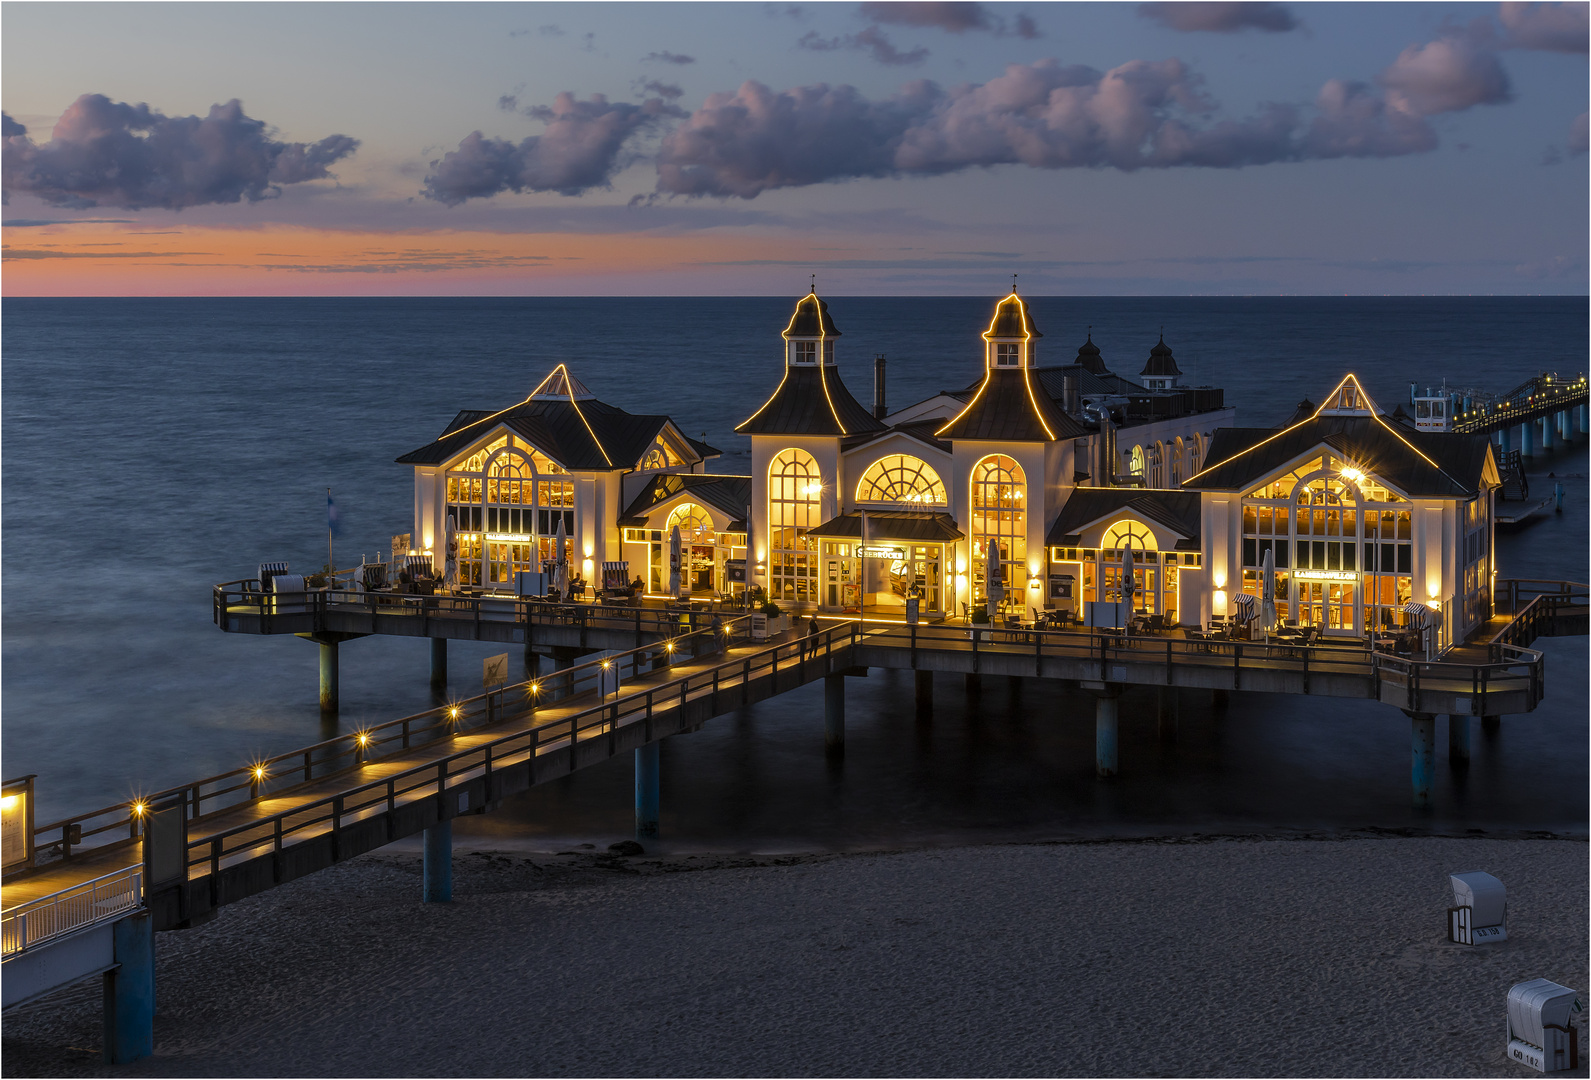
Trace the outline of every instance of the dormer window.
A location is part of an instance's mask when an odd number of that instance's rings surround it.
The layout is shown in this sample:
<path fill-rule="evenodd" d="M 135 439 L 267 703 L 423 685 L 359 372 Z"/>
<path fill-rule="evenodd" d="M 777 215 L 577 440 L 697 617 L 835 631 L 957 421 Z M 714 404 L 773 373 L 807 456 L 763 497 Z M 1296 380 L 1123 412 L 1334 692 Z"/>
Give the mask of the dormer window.
<path fill-rule="evenodd" d="M 818 361 L 818 351 L 819 343 L 815 341 L 792 341 L 791 346 L 791 364 L 816 365 Z M 832 340 L 826 340 L 822 342 L 823 348 L 823 359 L 825 364 L 833 364 L 834 358 L 834 344 Z"/>
<path fill-rule="evenodd" d="M 1021 345 L 1017 343 L 996 343 L 995 348 L 995 365 L 1002 367 L 1018 367 L 1021 363 Z"/>

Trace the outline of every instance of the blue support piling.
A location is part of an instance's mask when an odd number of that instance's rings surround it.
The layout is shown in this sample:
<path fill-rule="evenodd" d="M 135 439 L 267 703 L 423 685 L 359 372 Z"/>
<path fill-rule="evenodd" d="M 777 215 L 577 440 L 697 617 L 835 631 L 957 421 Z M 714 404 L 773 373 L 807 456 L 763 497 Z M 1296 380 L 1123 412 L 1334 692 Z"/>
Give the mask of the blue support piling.
<path fill-rule="evenodd" d="M 1540 421 L 1541 427 L 1541 447 L 1543 451 L 1551 451 L 1554 447 L 1556 441 L 1555 437 L 1556 417 L 1552 415 L 1542 416 Z"/>
<path fill-rule="evenodd" d="M 842 757 L 844 753 L 845 733 L 845 696 L 844 675 L 826 675 L 825 680 L 825 750 L 831 757 Z"/>
<path fill-rule="evenodd" d="M 1099 694 L 1096 698 L 1096 771 L 1099 778 L 1110 778 L 1116 776 L 1118 769 L 1118 696 L 1109 694 Z"/>
<path fill-rule="evenodd" d="M 452 842 L 450 820 L 443 820 L 422 832 L 423 851 L 422 867 L 423 877 L 423 903 L 446 903 L 451 901 Z"/>
<path fill-rule="evenodd" d="M 635 788 L 635 836 L 638 841 L 657 840 L 660 835 L 660 742 L 655 741 L 637 748 L 634 752 Z"/>
<path fill-rule="evenodd" d="M 1499 451 L 1506 452 L 1510 449 L 1510 437 L 1511 427 L 1505 426 L 1497 430 Z"/>
<path fill-rule="evenodd" d="M 1470 730 L 1469 717 L 1465 715 L 1449 715 L 1449 760 L 1451 769 L 1461 770 L 1468 767 L 1470 759 Z"/>
<path fill-rule="evenodd" d="M 1520 425 L 1519 429 L 1520 435 L 1520 448 L 1521 456 L 1525 458 L 1535 457 L 1534 422 L 1530 421 Z"/>
<path fill-rule="evenodd" d="M 430 642 L 431 668 L 430 677 L 431 689 L 440 692 L 445 691 L 448 677 L 447 668 L 447 639 L 433 638 Z"/>
<path fill-rule="evenodd" d="M 103 974 L 103 1058 L 108 1065 L 127 1064 L 153 1054 L 153 1026 L 155 1002 L 155 977 L 152 920 L 147 911 L 124 919 L 113 925 L 113 959 L 118 966 Z"/>
<path fill-rule="evenodd" d="M 320 708 L 323 713 L 336 713 L 339 708 L 338 673 L 338 644 L 334 641 L 319 641 Z"/>
<path fill-rule="evenodd" d="M 1431 794 L 1435 752 L 1435 717 L 1431 715 L 1416 715 L 1411 720 L 1411 778 L 1413 805 L 1416 809 L 1426 810 L 1431 808 Z"/>

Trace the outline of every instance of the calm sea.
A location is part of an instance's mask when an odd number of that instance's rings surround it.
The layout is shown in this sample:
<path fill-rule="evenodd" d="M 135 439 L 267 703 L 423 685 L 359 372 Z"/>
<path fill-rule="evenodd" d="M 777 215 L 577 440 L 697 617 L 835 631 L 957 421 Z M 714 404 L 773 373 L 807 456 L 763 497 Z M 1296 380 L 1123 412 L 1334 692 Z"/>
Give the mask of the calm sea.
<path fill-rule="evenodd" d="M 411 525 L 412 475 L 392 459 L 431 440 L 460 408 L 499 408 L 520 399 L 555 363 L 564 362 L 601 398 L 635 412 L 664 412 L 725 451 L 717 471 L 743 469 L 748 445 L 731 429 L 762 402 L 780 376 L 780 338 L 794 298 L 742 299 L 8 300 L 3 301 L 3 729 L 4 776 L 38 773 L 41 820 L 211 773 L 327 736 L 317 713 L 316 649 L 301 641 L 224 635 L 211 625 L 210 588 L 276 558 L 310 569 L 326 561 L 325 488 L 332 488 L 343 516 L 337 563 L 371 557 Z M 1548 702 L 1478 745 L 1467 777 L 1440 770 L 1434 817 L 1408 811 L 1408 720 L 1391 707 L 1238 694 L 1222 716 L 1201 701 L 1185 703 L 1177 745 L 1156 741 L 1151 696 L 1124 699 L 1120 782 L 1092 780 L 1092 704 L 1046 683 L 992 684 L 968 699 L 959 678 L 941 678 L 932 728 L 915 727 L 909 681 L 888 673 L 850 681 L 848 760 L 838 769 L 823 763 L 820 690 L 788 695 L 669 742 L 664 751 L 664 828 L 677 844 L 722 848 L 877 846 L 1079 834 L 1413 826 L 1587 831 L 1586 638 L 1548 641 Z M 1090 328 L 1113 369 L 1135 375 L 1162 329 L 1190 383 L 1224 386 L 1242 424 L 1273 424 L 1353 370 L 1387 406 L 1407 398 L 1409 382 L 1505 389 L 1542 370 L 1580 372 L 1588 365 L 1585 298 L 1033 298 L 1045 361 L 1067 361 Z M 842 372 L 857 398 L 870 403 L 872 357 L 886 354 L 892 407 L 973 382 L 993 298 L 831 298 Z M 615 839 L 630 830 L 629 768 L 619 761 L 531 793 L 471 827 L 549 842 Z M 342 649 L 343 728 L 428 708 L 426 643 L 369 638 Z M 1537 466 L 1566 478 L 1566 511 L 1499 541 L 1504 575 L 1587 579 L 1587 460 L 1583 444 Z M 454 694 L 470 693 L 480 658 L 500 647 L 454 644 Z"/>

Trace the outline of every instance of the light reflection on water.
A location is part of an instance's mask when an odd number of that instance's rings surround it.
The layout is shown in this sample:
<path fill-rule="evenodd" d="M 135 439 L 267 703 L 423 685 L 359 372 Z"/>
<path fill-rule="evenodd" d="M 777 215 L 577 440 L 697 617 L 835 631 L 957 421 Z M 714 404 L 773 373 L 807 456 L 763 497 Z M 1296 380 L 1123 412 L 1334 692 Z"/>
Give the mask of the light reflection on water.
<path fill-rule="evenodd" d="M 665 410 L 730 451 L 719 471 L 734 471 L 743 442 L 728 430 L 757 406 L 778 370 L 776 336 L 789 306 L 779 298 L 728 301 L 6 302 L 3 653 L 5 774 L 40 773 L 41 820 L 219 771 L 328 736 L 317 717 L 315 649 L 303 641 L 223 635 L 210 623 L 209 586 L 252 574 L 260 558 L 289 558 L 296 569 L 324 562 L 324 487 L 336 489 L 348 533 L 338 551 L 371 553 L 408 527 L 411 477 L 391 459 L 431 438 L 459 407 L 503 405 L 564 359 L 600 396 L 638 412 Z M 1218 715 L 1206 695 L 1184 694 L 1177 742 L 1157 739 L 1152 691 L 1132 691 L 1121 703 L 1121 778 L 1094 780 L 1092 698 L 1054 684 L 991 678 L 970 698 L 959 676 L 939 676 L 932 725 L 917 726 L 909 676 L 884 671 L 848 681 L 848 756 L 836 769 L 822 755 L 822 691 L 815 686 L 721 719 L 664 746 L 664 828 L 673 841 L 722 847 L 875 846 L 1074 834 L 1270 828 L 1431 827 L 1586 831 L 1586 638 L 1548 640 L 1548 699 L 1534 715 L 1506 719 L 1495 740 L 1474 732 L 1474 764 L 1465 777 L 1448 772 L 1440 727 L 1435 813 L 1421 818 L 1408 808 L 1408 720 L 1389 706 L 1240 694 Z M 1275 301 L 1098 298 L 1036 302 L 1048 349 L 1069 354 L 1087 321 L 1113 364 L 1131 372 L 1163 320 L 1196 381 L 1224 385 L 1247 423 L 1275 423 L 1305 394 L 1319 395 L 1352 363 L 1388 401 L 1435 375 L 1501 388 L 1522 378 L 1518 342 L 1532 339 L 1538 356 L 1586 356 L 1585 302 Z M 891 400 L 898 405 L 971 380 L 984 300 L 843 301 L 844 374 L 865 399 L 871 352 L 890 351 Z M 618 760 L 533 792 L 459 828 L 549 839 L 617 839 L 632 828 L 630 764 Z M 426 642 L 371 638 L 342 646 L 342 731 L 429 707 Z M 1540 467 L 1568 473 L 1568 511 L 1498 541 L 1503 575 L 1587 579 L 1586 454 L 1583 446 Z M 689 339 L 705 378 L 656 378 L 656 342 Z M 451 694 L 475 692 L 479 661 L 502 646 L 453 643 Z M 1381 349 L 1367 369 L 1358 343 Z M 618 304 L 623 318 L 593 319 Z M 1282 341 L 1291 363 L 1273 361 Z"/>

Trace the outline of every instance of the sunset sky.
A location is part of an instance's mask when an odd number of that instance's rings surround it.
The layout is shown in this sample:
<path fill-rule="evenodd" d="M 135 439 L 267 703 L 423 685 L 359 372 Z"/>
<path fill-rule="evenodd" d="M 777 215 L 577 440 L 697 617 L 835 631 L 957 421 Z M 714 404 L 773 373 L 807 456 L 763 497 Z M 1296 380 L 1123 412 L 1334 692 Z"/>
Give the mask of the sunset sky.
<path fill-rule="evenodd" d="M 1587 4 L 1569 4 L 298 4 L 6 4 L 3 11 L 5 295 L 790 294 L 815 274 L 833 294 L 989 294 L 1017 272 L 1026 292 L 1115 294 L 1576 293 L 1587 292 Z"/>

